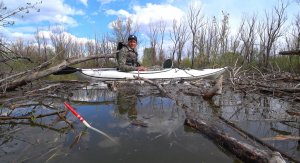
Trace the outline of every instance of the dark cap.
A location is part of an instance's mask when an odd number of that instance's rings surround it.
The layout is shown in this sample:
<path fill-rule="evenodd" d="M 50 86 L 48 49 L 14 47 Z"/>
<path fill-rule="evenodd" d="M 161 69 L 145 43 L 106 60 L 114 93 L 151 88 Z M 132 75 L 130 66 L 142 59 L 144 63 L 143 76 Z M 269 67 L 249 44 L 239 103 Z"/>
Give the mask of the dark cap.
<path fill-rule="evenodd" d="M 131 40 L 135 40 L 137 43 L 137 37 L 134 35 L 129 35 L 128 40 L 128 41 Z"/>

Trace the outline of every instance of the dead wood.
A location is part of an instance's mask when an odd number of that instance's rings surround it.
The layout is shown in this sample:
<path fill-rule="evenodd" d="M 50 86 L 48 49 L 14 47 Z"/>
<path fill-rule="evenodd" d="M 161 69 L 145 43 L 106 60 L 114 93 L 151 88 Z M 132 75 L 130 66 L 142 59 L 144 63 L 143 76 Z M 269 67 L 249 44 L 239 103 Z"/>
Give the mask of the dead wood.
<path fill-rule="evenodd" d="M 262 140 L 251 134 L 243 130 L 237 126 L 233 123 L 227 120 L 220 116 L 218 116 L 220 120 L 221 120 L 227 124 L 232 127 L 244 136 L 245 135 L 255 141 L 267 147 L 271 150 L 275 152 L 279 152 L 281 155 L 290 160 L 294 162 L 298 162 L 299 163 L 300 161 L 299 161 L 294 158 L 290 156 L 284 152 L 278 149 L 273 146 L 266 143 Z"/>
<path fill-rule="evenodd" d="M 218 94 L 221 94 L 222 90 L 223 75 L 221 75 L 218 79 L 215 85 L 216 86 L 214 86 L 204 93 L 203 98 L 207 100 L 210 99 L 212 99 L 212 97 Z"/>
<path fill-rule="evenodd" d="M 51 64 L 51 60 L 48 61 L 43 63 L 36 67 L 31 70 L 29 70 L 22 72 L 16 74 L 10 75 L 9 76 L 5 78 L 0 80 L 0 84 L 3 85 L 4 82 L 8 83 L 9 79 L 14 78 L 16 78 L 22 76 L 26 74 L 31 73 L 35 71 L 39 70 L 48 66 Z"/>
<path fill-rule="evenodd" d="M 133 119 L 132 121 L 131 119 L 131 123 L 130 121 L 131 125 L 133 125 L 143 127 L 148 127 L 148 124 L 147 123 L 142 121 L 142 120 Z"/>
<path fill-rule="evenodd" d="M 277 135 L 273 137 L 269 137 L 263 138 L 262 139 L 266 141 L 275 140 L 300 140 L 300 136 L 285 135 Z"/>
<path fill-rule="evenodd" d="M 73 142 L 70 146 L 70 150 L 71 149 L 77 144 L 78 144 L 78 143 L 85 132 L 81 131 L 75 138 Z"/>
<path fill-rule="evenodd" d="M 209 125 L 203 121 L 199 120 L 189 119 L 187 118 L 184 123 L 186 125 L 195 129 L 208 137 L 218 144 L 225 148 L 236 155 L 237 157 L 246 162 L 269 162 L 274 159 L 278 161 L 285 162 L 281 156 L 278 152 L 274 152 L 270 153 L 264 150 L 261 150 L 255 147 L 245 143 L 241 142 Z"/>
<path fill-rule="evenodd" d="M 193 128 L 199 131 L 203 134 L 207 136 L 218 144 L 234 154 L 235 155 L 242 160 L 246 162 L 270 162 L 274 161 L 285 162 L 280 153 L 276 151 L 268 151 L 257 149 L 257 148 L 245 143 L 241 142 L 230 136 L 226 134 L 221 132 L 204 121 L 199 119 L 195 120 L 192 118 L 195 115 L 188 106 L 184 104 L 180 104 L 175 96 L 173 96 L 169 93 L 159 84 L 149 80 L 143 78 L 137 77 L 135 78 L 138 79 L 143 80 L 146 82 L 157 87 L 163 95 L 170 98 L 175 101 L 177 105 L 181 107 L 184 110 L 186 117 L 184 124 Z M 222 83 L 222 77 L 217 81 Z M 220 87 L 220 83 L 215 85 L 219 85 L 215 87 Z"/>
<path fill-rule="evenodd" d="M 45 114 L 34 115 L 28 116 L 0 116 L 0 120 L 11 120 L 15 119 L 13 120 L 20 119 L 30 119 L 35 118 L 33 119 L 37 118 L 41 118 L 54 115 L 58 115 L 65 112 L 66 111 L 58 111 L 60 112 L 56 112 Z"/>
<path fill-rule="evenodd" d="M 111 53 L 113 54 L 94 55 L 86 57 L 80 58 L 73 58 L 67 59 L 55 66 L 53 66 L 44 70 L 36 71 L 29 73 L 25 73 L 27 74 L 19 78 L 15 79 L 8 83 L 4 82 L 1 82 L 0 84 L 1 84 L 0 88 L 1 88 L 8 91 L 14 90 L 18 87 L 20 87 L 32 82 L 38 79 L 45 77 L 61 70 L 69 66 L 83 62 L 90 60 L 101 58 L 115 58 L 115 53 Z"/>
<path fill-rule="evenodd" d="M 286 110 L 287 113 L 292 116 L 300 116 L 300 111 L 298 111 Z"/>

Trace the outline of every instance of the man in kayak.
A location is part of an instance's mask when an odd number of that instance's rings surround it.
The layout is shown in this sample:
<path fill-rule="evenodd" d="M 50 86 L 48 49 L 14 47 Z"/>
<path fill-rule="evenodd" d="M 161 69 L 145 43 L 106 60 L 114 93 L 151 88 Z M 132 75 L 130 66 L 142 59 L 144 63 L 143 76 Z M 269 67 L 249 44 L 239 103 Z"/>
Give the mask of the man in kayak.
<path fill-rule="evenodd" d="M 117 55 L 117 60 L 119 68 L 122 71 L 126 71 L 124 72 L 131 71 L 144 71 L 148 69 L 140 65 L 137 60 L 138 60 L 138 53 L 136 52 L 137 42 L 137 37 L 134 35 L 129 35 L 128 40 L 128 44 L 126 45 L 122 45 L 122 47 L 120 47 L 120 49 Z M 120 46 L 119 44 L 118 46 Z"/>

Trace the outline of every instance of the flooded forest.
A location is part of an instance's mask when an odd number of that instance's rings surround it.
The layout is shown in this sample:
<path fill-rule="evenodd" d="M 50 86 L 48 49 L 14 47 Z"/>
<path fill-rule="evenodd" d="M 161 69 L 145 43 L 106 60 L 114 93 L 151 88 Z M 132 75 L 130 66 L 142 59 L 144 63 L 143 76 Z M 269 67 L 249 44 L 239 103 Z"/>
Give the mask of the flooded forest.
<path fill-rule="evenodd" d="M 175 162 L 300 162 L 300 11 L 293 17 L 287 17 L 290 4 L 282 0 L 269 11 L 265 11 L 263 18 L 259 19 L 253 13 L 241 18 L 239 26 L 234 28 L 230 26 L 231 14 L 223 11 L 221 18 L 206 16 L 199 5 L 190 4 L 183 18 L 179 20 L 151 22 L 146 26 L 139 25 L 130 18 L 118 18 L 112 22 L 110 32 L 102 36 L 97 36 L 93 39 L 83 42 L 71 36 L 64 27 L 58 25 L 46 28 L 37 28 L 28 42 L 25 38 L 15 38 L 11 40 L 3 34 L 5 30 L 17 24 L 27 17 L 38 14 L 43 11 L 42 2 L 20 4 L 19 8 L 8 8 L 4 2 L 0 0 L 0 162 L 57 162 L 61 163 L 94 162 Z M 192 70 L 225 68 L 225 72 L 216 78 L 170 79 L 165 80 L 161 79 L 153 80 L 138 77 L 133 80 L 98 80 L 94 78 L 83 78 L 75 73 L 61 74 L 67 68 L 88 69 L 117 67 L 116 57 L 118 42 L 126 42 L 129 34 L 141 35 L 144 29 L 149 40 L 141 51 L 139 62 L 150 70 L 161 68 L 165 60 L 172 59 L 172 69 Z M 300 1 L 295 0 L 291 4 L 300 6 Z"/>

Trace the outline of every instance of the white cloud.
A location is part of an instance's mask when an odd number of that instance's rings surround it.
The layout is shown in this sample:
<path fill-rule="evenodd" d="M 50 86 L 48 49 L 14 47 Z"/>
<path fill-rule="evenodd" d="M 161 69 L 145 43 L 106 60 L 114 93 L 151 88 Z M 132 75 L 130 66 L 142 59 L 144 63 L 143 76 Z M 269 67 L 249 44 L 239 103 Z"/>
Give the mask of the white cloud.
<path fill-rule="evenodd" d="M 179 20 L 184 14 L 184 12 L 180 9 L 171 5 L 167 4 L 161 4 L 163 5 L 157 4 L 155 4 L 147 3 L 146 6 L 142 7 L 143 6 L 134 6 L 133 9 L 135 13 L 134 18 L 134 19 L 143 24 L 148 24 L 151 22 L 157 22 L 161 20 L 163 20 L 169 22 L 173 21 L 174 19 Z"/>
<path fill-rule="evenodd" d="M 88 0 L 81 0 L 79 1 L 87 7 L 88 5 Z"/>
<path fill-rule="evenodd" d="M 184 16 L 184 12 L 180 9 L 169 4 L 155 4 L 147 3 L 146 6 L 133 6 L 133 13 L 128 13 L 130 12 L 121 9 L 116 11 L 111 9 L 106 11 L 106 14 L 111 15 L 115 15 L 119 17 L 131 18 L 134 22 L 137 22 L 143 25 L 147 25 L 151 22 L 152 23 L 158 22 L 162 20 L 167 22 L 168 23 L 172 22 L 174 19 L 178 20 Z"/>
<path fill-rule="evenodd" d="M 109 15 L 115 15 L 119 17 L 126 17 L 127 18 L 131 16 L 132 14 L 129 13 L 129 12 L 122 9 L 117 11 L 115 10 L 110 9 L 106 11 L 106 14 Z"/>
<path fill-rule="evenodd" d="M 117 0 L 96 0 L 102 4 L 100 5 L 108 4 Z"/>
<path fill-rule="evenodd" d="M 7 39 L 13 42 L 16 41 L 16 40 L 21 38 L 23 40 L 27 42 L 32 42 L 34 39 L 33 35 L 28 33 L 19 32 L 11 31 L 5 28 L 3 29 L 0 28 L 1 29 L 1 33 L 0 34 Z"/>

